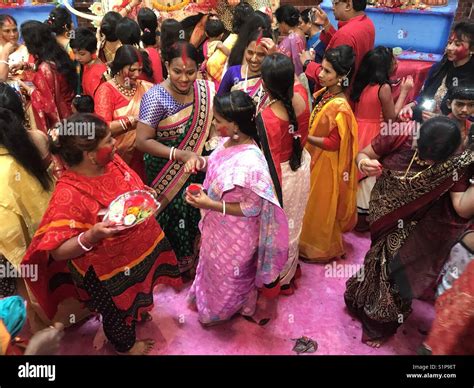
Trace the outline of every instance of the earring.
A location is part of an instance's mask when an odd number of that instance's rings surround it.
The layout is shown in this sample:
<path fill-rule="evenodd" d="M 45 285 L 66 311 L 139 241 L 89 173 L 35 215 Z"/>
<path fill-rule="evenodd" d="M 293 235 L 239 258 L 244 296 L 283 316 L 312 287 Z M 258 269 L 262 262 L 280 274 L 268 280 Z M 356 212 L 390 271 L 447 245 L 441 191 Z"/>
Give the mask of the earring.
<path fill-rule="evenodd" d="M 235 133 L 234 131 L 234 135 L 232 137 L 233 140 L 237 141 L 239 140 L 239 136 L 236 131 Z"/>
<path fill-rule="evenodd" d="M 337 84 L 337 86 L 341 86 L 341 80 L 340 78 Z"/>

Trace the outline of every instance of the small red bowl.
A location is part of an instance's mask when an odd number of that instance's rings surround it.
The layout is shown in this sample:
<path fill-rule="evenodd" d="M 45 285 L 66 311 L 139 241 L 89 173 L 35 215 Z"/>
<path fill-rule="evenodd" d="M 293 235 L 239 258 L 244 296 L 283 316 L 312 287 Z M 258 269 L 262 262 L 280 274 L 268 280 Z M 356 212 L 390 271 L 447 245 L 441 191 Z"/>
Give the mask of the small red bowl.
<path fill-rule="evenodd" d="M 201 186 L 200 186 L 196 184 L 192 184 L 188 186 L 187 191 L 189 194 L 194 196 L 198 195 L 201 191 Z"/>

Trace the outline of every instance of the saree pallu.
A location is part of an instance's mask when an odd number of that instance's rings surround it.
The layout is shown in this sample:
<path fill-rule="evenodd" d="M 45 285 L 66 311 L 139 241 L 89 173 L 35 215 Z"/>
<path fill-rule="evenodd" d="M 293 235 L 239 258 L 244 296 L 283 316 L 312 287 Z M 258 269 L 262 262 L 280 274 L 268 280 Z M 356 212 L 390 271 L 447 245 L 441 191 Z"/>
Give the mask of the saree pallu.
<path fill-rule="evenodd" d="M 268 95 L 263 88 L 263 82 L 261 77 L 255 77 L 245 80 L 245 79 L 240 81 L 236 83 L 232 86 L 231 91 L 238 90 L 244 91 L 246 93 L 253 99 L 257 106 L 263 106 L 267 99 L 268 99 Z"/>
<path fill-rule="evenodd" d="M 94 291 L 85 287 L 84 282 L 87 274 L 93 273 L 108 294 L 126 322 L 130 324 L 134 320 L 140 320 L 141 313 L 150 310 L 153 305 L 153 288 L 158 282 L 180 287 L 181 281 L 175 256 L 157 221 L 152 217 L 143 223 L 103 240 L 91 250 L 76 258 L 66 261 L 54 261 L 49 254 L 71 238 L 93 227 L 99 220 L 98 211 L 106 207 L 118 196 L 128 191 L 144 189 L 144 185 L 136 173 L 127 166 L 120 157 L 116 156 L 106 167 L 106 172 L 100 177 L 90 178 L 79 175 L 70 170 L 66 171 L 59 180 L 41 224 L 25 256 L 23 264 L 37 264 L 39 276 L 36 282 L 26 281 L 49 318 L 54 316 L 59 302 L 69 296 L 74 296 L 90 306 L 94 306 Z"/>
<path fill-rule="evenodd" d="M 295 172 L 291 168 L 289 162 L 281 163 L 282 177 L 283 207 L 289 223 L 289 256 L 288 261 L 280 275 L 281 279 L 280 283 L 282 286 L 289 285 L 291 281 L 295 276 L 297 270 L 299 254 L 299 245 L 305 211 L 310 193 L 310 171 L 311 157 L 306 149 L 303 149 L 301 160 L 301 165 Z"/>
<path fill-rule="evenodd" d="M 199 233 L 198 225 L 200 217 L 199 210 L 188 205 L 184 199 L 184 192 L 191 183 L 202 183 L 204 179 L 204 174 L 188 174 L 184 172 L 184 163 L 177 161 L 171 161 L 145 154 L 145 161 L 147 181 L 158 193 L 158 200 L 161 204 L 158 216 L 158 220 L 163 228 L 177 256 L 181 272 L 186 272 L 193 268 L 198 255 Z M 196 80 L 194 87 L 194 102 L 177 113 L 162 120 L 158 125 L 156 132 L 156 140 L 169 147 L 174 147 L 201 155 L 209 135 L 212 122 L 212 104 L 214 93 L 213 85 L 208 81 Z"/>
<path fill-rule="evenodd" d="M 93 98 L 99 86 L 106 80 L 104 75 L 107 71 L 107 66 L 99 60 L 95 60 L 93 64 L 87 64 L 83 66 L 82 80 L 82 84 L 83 94 L 91 96 Z"/>
<path fill-rule="evenodd" d="M 216 50 L 209 58 L 206 63 L 206 70 L 207 74 L 211 77 L 216 84 L 216 91 L 224 73 L 228 59 L 228 57 L 220 50 Z M 225 47 L 231 50 L 234 46 L 237 41 L 238 35 L 236 34 L 230 34 L 223 43 Z"/>
<path fill-rule="evenodd" d="M 435 306 L 436 315 L 429 334 L 425 343 L 430 349 L 433 355 L 474 355 L 474 261 L 471 261 L 466 269 L 459 278 L 454 283 L 452 288 L 448 290 L 437 299 Z"/>
<path fill-rule="evenodd" d="M 294 65 L 296 77 L 297 75 L 298 79 L 303 72 L 303 66 L 300 59 L 300 54 L 305 50 L 306 44 L 302 37 L 297 34 L 298 33 L 291 32 L 288 36 L 284 38 L 278 46 L 281 53 L 289 57 L 292 61 Z"/>
<path fill-rule="evenodd" d="M 342 238 L 342 233 L 350 230 L 354 227 L 357 220 L 356 202 L 357 182 L 357 169 L 354 160 L 358 152 L 357 133 L 357 122 L 347 101 L 343 98 L 334 98 L 324 105 L 320 111 L 313 111 L 310 121 L 309 136 L 327 137 L 332 129 L 337 127 L 341 138 L 340 146 L 337 151 L 326 151 L 308 144 L 306 148 L 311 155 L 311 178 L 309 199 L 303 223 L 303 228 L 300 241 L 300 256 L 315 262 L 325 261 L 345 254 Z"/>
<path fill-rule="evenodd" d="M 225 137 L 208 159 L 208 169 L 203 186 L 208 192 L 210 198 L 216 201 L 239 202 L 244 216 L 242 217 L 222 214 L 216 211 L 204 210 L 200 226 L 203 239 L 197 273 L 188 298 L 191 303 L 196 303 L 199 314 L 199 320 L 203 323 L 223 321 L 231 318 L 237 312 L 251 317 L 255 313 L 259 287 L 271 288 L 279 292 L 279 275 L 288 259 L 288 224 L 287 219 L 276 198 L 265 158 L 256 145 L 247 144 L 226 148 L 222 145 L 229 139 Z"/>
<path fill-rule="evenodd" d="M 431 280 L 429 275 L 437 269 L 436 278 L 451 247 L 462 232 L 461 228 L 467 227 L 467 222 L 456 215 L 450 203 L 449 190 L 455 183 L 453 176 L 462 176 L 467 168 L 474 160 L 473 154 L 469 151 L 417 173 L 410 173 L 407 178 L 403 178 L 404 172 L 384 170 L 373 188 L 369 212 L 372 245 L 364 261 L 362 282 L 360 272 L 347 281 L 344 297 L 347 308 L 363 322 L 363 339 L 368 340 L 382 339 L 394 334 L 401 323 L 405 321 L 411 311 L 411 298 L 422 296 Z"/>
<path fill-rule="evenodd" d="M 124 96 L 113 86 L 112 82 L 108 82 L 100 86 L 95 95 L 95 110 L 97 114 L 109 124 L 113 121 L 129 116 L 138 117 L 139 113 L 141 100 L 144 95 L 153 85 L 147 81 L 137 80 L 137 87 L 136 92 L 130 100 Z M 143 159 L 144 154 L 135 148 L 136 134 L 136 130 L 134 129 L 116 137 L 116 146 L 118 155 L 139 175 L 143 181 L 145 178 L 145 169 Z"/>
<path fill-rule="evenodd" d="M 38 66 L 38 70 L 34 73 L 32 81 L 35 87 L 30 97 L 32 109 L 34 114 L 34 120 L 38 129 L 46 133 L 58 123 L 72 114 L 72 108 L 71 106 L 75 91 L 71 88 L 63 74 L 58 72 L 55 65 L 47 62 L 43 62 Z"/>

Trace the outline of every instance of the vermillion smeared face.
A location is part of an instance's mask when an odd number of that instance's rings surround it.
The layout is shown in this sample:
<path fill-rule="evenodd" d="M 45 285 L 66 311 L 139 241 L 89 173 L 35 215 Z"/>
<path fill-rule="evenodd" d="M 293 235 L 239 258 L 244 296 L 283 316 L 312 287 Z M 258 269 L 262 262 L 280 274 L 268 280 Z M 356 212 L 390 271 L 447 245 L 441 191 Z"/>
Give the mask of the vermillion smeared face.
<path fill-rule="evenodd" d="M 460 61 L 467 58 L 470 54 L 469 49 L 469 41 L 463 37 L 460 39 L 453 33 L 450 37 L 446 48 L 446 52 L 448 60 L 453 61 Z"/>

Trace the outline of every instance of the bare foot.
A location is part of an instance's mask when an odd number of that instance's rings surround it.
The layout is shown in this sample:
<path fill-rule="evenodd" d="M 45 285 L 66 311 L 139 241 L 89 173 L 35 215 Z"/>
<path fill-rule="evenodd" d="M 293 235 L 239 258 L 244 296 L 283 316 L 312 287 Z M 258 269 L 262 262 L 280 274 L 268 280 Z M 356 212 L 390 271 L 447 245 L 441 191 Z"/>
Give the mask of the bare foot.
<path fill-rule="evenodd" d="M 103 329 L 103 325 L 101 324 L 93 340 L 93 346 L 95 350 L 100 350 L 108 341 L 108 340 Z"/>
<path fill-rule="evenodd" d="M 120 352 L 117 352 L 118 354 L 123 355 L 145 355 L 149 353 L 153 348 L 155 343 L 155 341 L 151 339 L 144 339 L 146 340 L 137 341 L 129 351 L 124 353 Z"/>
<path fill-rule="evenodd" d="M 387 340 L 383 338 L 383 339 L 370 340 L 362 341 L 364 343 L 369 346 L 373 348 L 380 348 L 380 346 Z"/>

